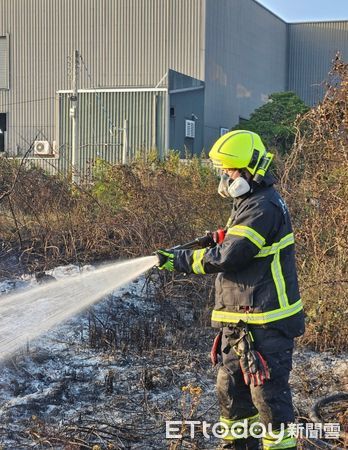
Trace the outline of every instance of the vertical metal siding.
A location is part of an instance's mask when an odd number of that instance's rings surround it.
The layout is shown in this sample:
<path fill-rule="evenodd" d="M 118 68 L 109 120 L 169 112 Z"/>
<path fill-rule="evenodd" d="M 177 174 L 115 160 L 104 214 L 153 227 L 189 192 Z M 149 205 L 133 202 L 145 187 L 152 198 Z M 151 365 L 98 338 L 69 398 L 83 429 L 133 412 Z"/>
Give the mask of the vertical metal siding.
<path fill-rule="evenodd" d="M 205 65 L 206 69 L 205 78 L 205 144 L 209 147 L 218 136 L 220 127 L 231 127 L 238 123 L 239 116 L 247 118 L 252 111 L 263 104 L 270 93 L 284 90 L 286 86 L 287 62 L 286 51 L 287 39 L 286 30 L 287 24 L 260 5 L 252 0 L 207 0 L 206 7 L 206 48 Z"/>
<path fill-rule="evenodd" d="M 336 21 L 334 22 L 321 22 L 289 24 L 289 82 L 288 89 L 294 91 L 309 105 L 313 105 L 321 99 L 324 91 L 322 83 L 327 77 L 330 67 L 331 62 L 335 56 L 336 52 L 339 50 L 344 60 L 348 59 L 348 21 Z"/>
<path fill-rule="evenodd" d="M 167 93 L 163 91 L 146 91 L 126 92 L 80 92 L 79 97 L 79 140 L 78 163 L 80 174 L 87 175 L 96 159 L 102 159 L 111 163 L 122 163 L 123 128 L 125 119 L 128 120 L 128 144 L 129 150 L 128 157 L 130 161 L 146 153 L 155 146 L 153 131 L 153 120 L 156 120 L 158 133 L 156 138 L 157 146 L 160 150 L 164 148 L 165 115 L 163 113 L 166 107 L 166 99 Z M 71 119 L 69 115 L 70 103 L 68 93 L 60 93 L 59 98 L 60 105 L 59 112 L 60 131 L 59 142 L 59 171 L 66 175 L 71 169 L 71 146 L 72 138 Z M 154 106 L 154 98 L 157 98 L 156 106 L 157 110 L 155 115 Z"/>
<path fill-rule="evenodd" d="M 8 40 L 8 36 L 4 35 L 6 36 L 0 36 L 0 89 L 8 89 L 9 85 L 8 81 L 9 79 L 9 67 Z"/>
<path fill-rule="evenodd" d="M 88 69 L 81 67 L 81 88 L 135 86 L 155 86 L 167 71 L 172 68 L 198 78 L 203 78 L 201 44 L 203 36 L 203 8 L 205 0 L 12 0 L 0 0 L 0 34 L 9 33 L 11 42 L 10 54 L 11 62 L 10 92 L 0 92 L 0 110 L 9 113 L 8 128 L 9 151 L 15 154 L 17 145 L 24 151 L 35 137 L 52 141 L 54 137 L 54 96 L 57 89 L 70 89 L 70 83 L 67 57 L 77 48 L 80 52 Z"/>
<path fill-rule="evenodd" d="M 44 158 L 30 158 L 26 159 L 24 163 L 27 168 L 36 167 L 37 167 L 43 170 L 47 173 L 51 175 L 58 175 L 60 172 L 59 165 L 59 161 L 58 159 L 50 158 L 46 158 L 42 157 Z M 21 158 L 14 158 L 17 159 L 21 162 Z"/>
<path fill-rule="evenodd" d="M 231 126 L 238 121 L 238 116 L 246 116 L 264 101 L 269 93 L 289 87 L 305 98 L 305 90 L 322 80 L 327 72 L 326 56 L 332 54 L 329 44 L 341 48 L 346 58 L 347 22 L 290 25 L 289 72 L 286 65 L 287 24 L 252 0 L 0 0 L 0 36 L 9 33 L 10 44 L 10 91 L 0 91 L 0 111 L 8 113 L 8 150 L 15 154 L 18 147 L 24 152 L 35 138 L 52 141 L 55 137 L 55 91 L 70 88 L 71 84 L 67 59 L 76 48 L 80 51 L 85 63 L 81 68 L 80 88 L 135 86 L 155 86 L 169 68 L 206 81 L 205 96 L 206 145 L 216 138 L 220 126 Z M 95 123 L 96 130 L 104 125 Z M 324 75 L 316 76 L 321 70 Z"/>

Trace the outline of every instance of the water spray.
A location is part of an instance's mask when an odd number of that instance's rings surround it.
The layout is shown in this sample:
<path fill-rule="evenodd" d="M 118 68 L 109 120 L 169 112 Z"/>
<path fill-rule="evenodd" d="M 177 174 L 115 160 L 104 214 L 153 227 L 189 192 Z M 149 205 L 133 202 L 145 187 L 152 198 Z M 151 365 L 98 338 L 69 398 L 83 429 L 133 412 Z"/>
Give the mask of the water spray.
<path fill-rule="evenodd" d="M 157 256 L 149 256 L 140 258 L 109 264 L 92 271 L 73 276 L 56 281 L 28 290 L 0 296 L 0 359 L 5 359 L 17 350 L 25 345 L 27 341 L 33 339 L 76 314 L 122 286 L 130 282 L 154 266 L 157 262 Z"/>

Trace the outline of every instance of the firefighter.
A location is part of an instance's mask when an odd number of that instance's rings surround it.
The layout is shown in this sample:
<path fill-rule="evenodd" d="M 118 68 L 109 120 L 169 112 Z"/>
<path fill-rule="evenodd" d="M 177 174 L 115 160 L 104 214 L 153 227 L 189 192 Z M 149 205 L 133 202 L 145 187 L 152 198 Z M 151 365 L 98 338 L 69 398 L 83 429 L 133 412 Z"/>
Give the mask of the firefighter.
<path fill-rule="evenodd" d="M 294 343 L 294 338 L 304 333 L 304 315 L 299 290 L 295 263 L 294 240 L 288 209 L 283 199 L 273 186 L 275 181 L 268 171 L 273 155 L 266 150 L 259 135 L 249 131 L 240 130 L 230 132 L 219 138 L 210 151 L 209 155 L 215 167 L 221 169 L 222 175 L 218 191 L 224 197 L 234 198 L 232 212 L 223 237 L 220 232 L 208 235 L 201 249 L 157 250 L 159 268 L 187 273 L 201 274 L 218 273 L 215 285 L 215 305 L 212 315 L 212 326 L 220 329 L 212 349 L 212 359 L 215 364 L 219 352 L 222 360 L 217 377 L 217 392 L 221 413 L 220 420 L 223 433 L 220 448 L 233 449 L 258 449 L 260 443 L 257 427 L 252 434 L 252 424 L 263 424 L 262 443 L 264 449 L 296 449 L 296 440 L 287 429 L 287 425 L 295 420 L 289 383 Z M 238 424 L 247 423 L 250 435 L 238 437 Z"/>

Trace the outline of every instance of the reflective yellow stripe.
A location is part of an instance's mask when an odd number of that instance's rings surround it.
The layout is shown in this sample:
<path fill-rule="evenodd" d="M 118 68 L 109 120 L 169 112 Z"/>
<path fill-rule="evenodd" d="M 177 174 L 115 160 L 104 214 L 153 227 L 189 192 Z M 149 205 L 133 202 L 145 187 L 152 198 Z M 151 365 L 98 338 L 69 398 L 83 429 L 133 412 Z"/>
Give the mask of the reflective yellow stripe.
<path fill-rule="evenodd" d="M 243 423 L 246 419 L 250 425 L 253 423 L 257 422 L 259 419 L 259 414 L 256 414 L 256 415 L 248 417 L 237 419 L 228 419 L 222 416 L 221 415 L 219 420 L 220 422 L 225 424 L 230 427 L 236 423 L 242 422 L 240 423 Z"/>
<path fill-rule="evenodd" d="M 227 222 L 226 227 L 227 229 L 231 226 L 233 221 L 232 217 L 230 217 Z"/>
<path fill-rule="evenodd" d="M 203 260 L 204 255 L 207 249 L 205 247 L 204 249 L 196 250 L 193 253 L 193 258 L 192 269 L 195 274 L 205 274 L 205 273 L 202 262 Z"/>
<path fill-rule="evenodd" d="M 264 450 L 268 450 L 268 449 L 272 450 L 292 448 L 294 447 L 297 448 L 297 442 L 295 438 L 289 438 L 284 441 L 282 441 L 278 443 L 266 444 L 264 440 L 263 441 L 263 448 Z"/>
<path fill-rule="evenodd" d="M 277 443 L 275 442 L 276 438 L 268 438 L 264 437 L 262 440 L 263 445 L 263 449 L 272 449 L 270 450 L 284 449 L 297 446 L 297 441 L 295 437 L 293 437 L 285 436 L 281 441 Z"/>
<path fill-rule="evenodd" d="M 283 319 L 291 316 L 299 312 L 303 309 L 301 298 L 295 303 L 283 308 L 278 309 L 261 313 L 240 313 L 224 311 L 217 310 L 213 310 L 212 315 L 212 320 L 217 322 L 232 323 L 237 323 L 241 320 L 247 323 L 254 324 L 263 324 Z"/>
<path fill-rule="evenodd" d="M 289 305 L 288 298 L 286 292 L 286 285 L 285 280 L 283 276 L 282 269 L 280 261 L 280 251 L 286 247 L 294 244 L 294 236 L 292 232 L 284 237 L 278 242 L 272 244 L 272 246 L 263 247 L 260 251 L 255 257 L 266 257 L 274 254 L 274 258 L 271 264 L 271 270 L 277 293 L 280 307 L 283 308 Z"/>
<path fill-rule="evenodd" d="M 294 234 L 290 233 L 282 238 L 279 242 L 275 242 L 270 246 L 264 246 L 265 240 L 261 235 L 251 228 L 243 225 L 237 225 L 228 229 L 227 234 L 231 235 L 235 235 L 248 238 L 252 242 L 260 249 L 259 253 L 254 257 L 256 258 L 274 255 L 271 265 L 271 270 L 279 302 L 280 309 L 259 313 L 239 313 L 214 310 L 212 314 L 212 320 L 218 322 L 233 323 L 237 323 L 241 320 L 253 324 L 263 324 L 283 319 L 291 316 L 297 313 L 303 309 L 302 301 L 300 300 L 290 306 L 286 291 L 286 283 L 283 274 L 280 259 L 280 251 L 285 248 L 294 244 Z"/>
<path fill-rule="evenodd" d="M 262 236 L 253 229 L 249 227 L 241 225 L 236 225 L 228 229 L 227 234 L 239 236 L 248 238 L 252 243 L 253 243 L 260 249 L 263 247 L 266 241 L 265 240 Z"/>
<path fill-rule="evenodd" d="M 247 424 L 248 430 L 251 425 L 252 424 L 259 421 L 259 414 L 250 417 L 248 417 L 241 419 L 236 419 L 234 420 L 225 418 L 221 415 L 219 421 L 224 424 L 227 425 L 228 429 L 231 430 L 231 427 L 236 424 L 239 423 L 241 424 L 241 427 L 244 426 L 244 421 L 247 421 Z M 231 441 L 237 439 L 239 438 L 237 437 L 232 435 L 232 433 L 229 433 L 222 439 Z M 238 427 L 234 427 L 234 430 L 238 432 Z"/>
<path fill-rule="evenodd" d="M 294 236 L 292 232 L 284 237 L 278 242 L 272 244 L 272 246 L 264 246 L 260 251 L 255 257 L 266 257 L 273 254 L 290 245 L 294 244 Z"/>
<path fill-rule="evenodd" d="M 280 306 L 281 308 L 285 308 L 289 305 L 288 298 L 286 292 L 285 280 L 283 276 L 280 260 L 280 252 L 278 251 L 274 256 L 274 258 L 271 264 L 271 270 L 276 289 Z"/>

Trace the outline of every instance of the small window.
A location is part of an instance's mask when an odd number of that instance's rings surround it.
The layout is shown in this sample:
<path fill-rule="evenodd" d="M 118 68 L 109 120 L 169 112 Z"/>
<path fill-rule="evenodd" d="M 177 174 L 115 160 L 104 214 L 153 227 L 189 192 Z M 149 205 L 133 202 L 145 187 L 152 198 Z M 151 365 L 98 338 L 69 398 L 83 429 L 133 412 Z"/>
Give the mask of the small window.
<path fill-rule="evenodd" d="M 0 36 L 0 89 L 9 89 L 9 39 L 8 35 L 2 35 L 4 36 Z"/>

